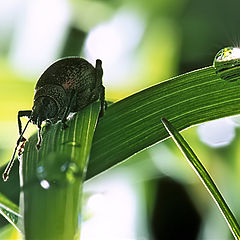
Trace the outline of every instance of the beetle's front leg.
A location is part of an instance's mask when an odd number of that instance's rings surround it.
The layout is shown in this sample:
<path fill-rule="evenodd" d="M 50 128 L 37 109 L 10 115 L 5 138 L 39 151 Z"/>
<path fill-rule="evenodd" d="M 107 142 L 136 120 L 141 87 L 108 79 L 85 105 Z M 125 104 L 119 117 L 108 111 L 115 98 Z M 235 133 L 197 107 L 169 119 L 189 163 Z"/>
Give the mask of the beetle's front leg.
<path fill-rule="evenodd" d="M 28 110 L 24 111 L 19 111 L 18 114 L 18 121 L 19 135 L 21 136 L 22 134 L 22 128 L 21 117 L 28 117 L 30 120 L 30 117 L 32 112 L 31 110 Z M 27 140 L 22 136 L 22 138 L 20 140 L 20 142 Z"/>
<path fill-rule="evenodd" d="M 70 111 L 71 108 L 74 102 L 75 100 L 76 102 L 76 96 L 77 94 L 75 90 L 74 92 L 72 92 L 69 102 L 68 106 L 67 106 L 65 111 L 61 120 L 62 124 L 62 128 L 63 130 L 67 128 L 69 126 L 66 123 L 68 115 L 69 115 Z"/>

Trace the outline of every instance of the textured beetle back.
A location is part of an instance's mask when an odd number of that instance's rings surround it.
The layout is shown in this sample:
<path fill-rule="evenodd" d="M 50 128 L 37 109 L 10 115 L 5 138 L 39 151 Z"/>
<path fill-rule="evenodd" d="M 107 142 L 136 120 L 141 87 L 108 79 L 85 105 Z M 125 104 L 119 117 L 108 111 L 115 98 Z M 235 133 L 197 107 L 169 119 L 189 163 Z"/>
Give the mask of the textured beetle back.
<path fill-rule="evenodd" d="M 66 110 L 71 112 L 75 112 L 79 111 L 91 103 L 95 101 L 99 98 L 102 87 L 102 75 L 103 73 L 100 60 L 96 60 L 96 68 L 93 67 L 89 62 L 82 58 L 76 57 L 66 57 L 68 58 L 63 58 L 53 63 L 41 76 L 36 85 L 35 90 L 37 94 L 41 89 L 48 88 L 49 85 L 55 86 L 57 90 L 60 86 L 67 96 L 63 100 L 65 104 L 62 108 Z M 53 99 L 55 94 L 52 95 Z"/>
<path fill-rule="evenodd" d="M 77 89 L 78 92 L 84 91 L 86 87 L 94 88 L 95 82 L 95 70 L 93 66 L 83 58 L 75 57 L 71 57 L 67 58 L 64 58 L 57 61 L 52 64 L 41 76 L 36 86 L 36 90 L 43 86 L 48 84 L 52 84 L 61 85 L 65 89 L 67 93 L 71 92 Z"/>

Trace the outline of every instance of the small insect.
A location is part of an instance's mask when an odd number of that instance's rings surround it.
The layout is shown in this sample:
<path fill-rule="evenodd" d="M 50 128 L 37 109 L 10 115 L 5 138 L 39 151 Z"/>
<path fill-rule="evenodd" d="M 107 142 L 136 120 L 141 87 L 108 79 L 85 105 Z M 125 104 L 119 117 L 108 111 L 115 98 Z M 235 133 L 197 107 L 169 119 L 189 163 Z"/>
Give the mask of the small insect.
<path fill-rule="evenodd" d="M 12 166 L 14 162 L 16 152 L 20 144 L 23 143 L 18 152 L 19 157 L 22 153 L 26 140 L 23 135 L 27 127 L 30 122 L 38 126 L 38 140 L 36 147 L 39 151 L 42 139 L 41 130 L 42 122 L 55 123 L 60 120 L 62 124 L 63 129 L 67 128 L 67 123 L 66 125 L 67 118 L 70 112 L 77 112 L 100 98 L 101 106 L 100 115 L 102 117 L 107 106 L 105 99 L 105 89 L 102 83 L 102 79 L 103 73 L 101 60 L 97 59 L 95 68 L 87 61 L 85 59 L 77 57 L 66 57 L 68 58 L 63 58 L 55 62 L 49 67 L 43 73 L 37 83 L 35 89 L 34 102 L 32 110 L 18 111 L 18 118 L 19 138 L 17 141 L 12 157 L 7 166 L 3 174 L 4 181 L 7 181 Z M 21 117 L 26 117 L 29 119 L 22 131 Z"/>

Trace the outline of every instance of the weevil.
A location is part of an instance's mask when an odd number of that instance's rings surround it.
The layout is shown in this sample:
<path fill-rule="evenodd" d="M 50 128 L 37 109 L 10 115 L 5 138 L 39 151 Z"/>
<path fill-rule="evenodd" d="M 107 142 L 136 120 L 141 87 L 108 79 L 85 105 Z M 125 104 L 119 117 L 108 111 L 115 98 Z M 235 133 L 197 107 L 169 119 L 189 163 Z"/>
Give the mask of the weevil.
<path fill-rule="evenodd" d="M 44 121 L 53 124 L 61 120 L 63 129 L 67 128 L 67 118 L 70 112 L 77 112 L 96 100 L 100 99 L 101 105 L 100 115 L 102 117 L 107 106 L 105 99 L 105 89 L 102 83 L 102 79 L 103 73 L 101 60 L 97 59 L 95 67 L 92 66 L 89 62 L 82 58 L 76 57 L 66 57 L 68 58 L 63 58 L 55 62 L 43 72 L 36 84 L 35 88 L 34 101 L 32 110 L 19 111 L 17 116 L 18 122 L 19 135 L 14 152 L 3 174 L 4 181 L 7 181 L 12 166 L 14 162 L 16 152 L 20 144 L 23 143 L 20 148 L 18 155 L 19 157 L 23 151 L 23 147 L 26 140 L 23 135 L 29 123 L 37 125 L 38 129 L 38 140 L 36 147 L 39 151 L 42 139 L 41 130 L 42 124 Z M 21 117 L 27 117 L 28 121 L 23 130 L 22 129 Z"/>

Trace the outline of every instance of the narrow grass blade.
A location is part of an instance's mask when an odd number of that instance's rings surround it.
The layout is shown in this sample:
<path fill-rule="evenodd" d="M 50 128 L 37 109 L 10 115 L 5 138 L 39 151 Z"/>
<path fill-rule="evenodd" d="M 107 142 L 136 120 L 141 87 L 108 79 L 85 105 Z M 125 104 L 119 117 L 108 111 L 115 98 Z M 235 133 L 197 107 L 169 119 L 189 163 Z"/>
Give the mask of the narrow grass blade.
<path fill-rule="evenodd" d="M 202 164 L 188 144 L 180 134 L 167 119 L 163 118 L 162 117 L 162 122 L 170 135 L 173 139 L 188 161 L 190 165 L 196 173 L 208 191 L 218 207 L 226 221 L 235 239 L 240 239 L 240 228 L 233 214 L 213 181 L 207 171 Z"/>
<path fill-rule="evenodd" d="M 54 125 L 46 126 L 43 131 L 43 142 L 40 150 L 36 151 L 37 135 L 33 136 L 26 145 L 20 167 L 21 171 L 20 180 L 23 189 L 20 200 L 20 211 L 24 218 L 25 239 L 50 239 L 66 240 L 73 239 L 79 239 L 79 223 L 81 219 L 80 211 L 81 207 L 82 185 L 84 180 L 93 136 L 98 119 L 100 104 L 96 102 L 87 107 L 75 115 L 72 119 L 68 121 L 68 128 L 63 131 L 61 122 Z"/>
<path fill-rule="evenodd" d="M 2 194 L 0 192 L 0 214 L 6 218 L 9 222 L 10 223 L 20 232 L 22 232 L 22 229 L 19 228 L 18 223 L 19 218 L 21 218 L 21 215 L 19 214 L 19 210 L 17 205 L 16 205 L 8 199 Z"/>

